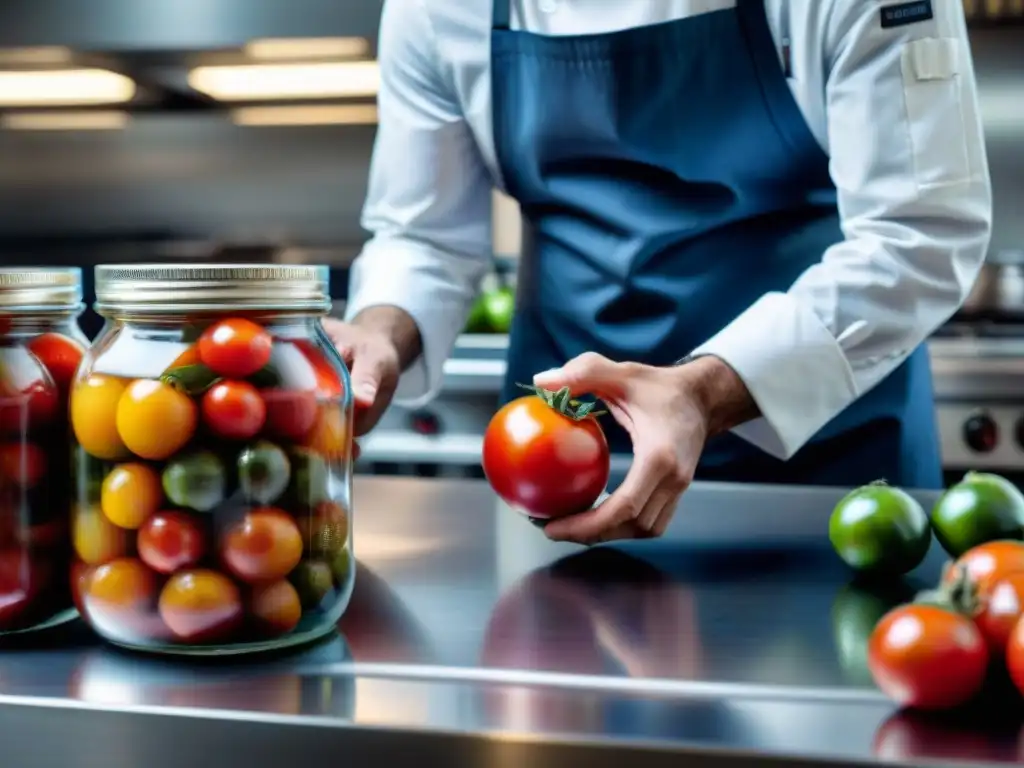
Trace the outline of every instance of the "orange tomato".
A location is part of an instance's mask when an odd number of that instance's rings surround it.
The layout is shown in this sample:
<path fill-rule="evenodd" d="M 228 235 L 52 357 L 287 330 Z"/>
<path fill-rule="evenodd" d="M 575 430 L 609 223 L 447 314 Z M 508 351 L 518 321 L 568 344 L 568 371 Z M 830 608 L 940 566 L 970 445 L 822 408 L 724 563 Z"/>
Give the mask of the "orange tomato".
<path fill-rule="evenodd" d="M 351 436 L 347 415 L 343 409 L 336 403 L 325 403 L 320 406 L 317 418 L 302 444 L 326 458 L 333 460 L 344 460 L 350 453 Z"/>
<path fill-rule="evenodd" d="M 73 560 L 70 571 L 70 589 L 75 606 L 79 613 L 84 616 L 86 611 L 84 599 L 88 592 L 91 578 L 95 570 L 93 566 L 88 565 L 80 560 Z"/>
<path fill-rule="evenodd" d="M 116 417 L 119 402 L 127 387 L 127 382 L 122 379 L 100 374 L 95 374 L 75 384 L 71 392 L 70 413 L 73 430 L 76 440 L 86 453 L 99 459 L 114 460 L 125 456 L 127 451 L 118 431 Z"/>
<path fill-rule="evenodd" d="M 65 336 L 55 333 L 43 333 L 28 343 L 28 348 L 42 363 L 50 373 L 61 393 L 66 396 L 69 391 L 76 372 L 85 350 L 79 343 Z"/>
<path fill-rule="evenodd" d="M 222 559 L 229 570 L 240 579 L 249 583 L 258 583 L 272 581 L 283 578 L 298 565 L 302 555 L 303 543 L 299 529 L 292 517 L 277 508 L 254 509 L 225 532 L 221 548 Z"/>
<path fill-rule="evenodd" d="M 974 617 L 975 622 L 989 646 L 992 658 L 997 659 L 1004 658 L 1009 640 L 1014 628 L 1024 613 L 1024 572 L 1017 572 L 1008 574 L 994 583 L 981 604 L 981 610 Z"/>
<path fill-rule="evenodd" d="M 16 442 L 12 443 L 0 444 L 0 478 L 26 489 L 34 488 L 44 476 L 46 472 L 47 465 L 45 452 L 38 446 L 32 443 Z"/>
<path fill-rule="evenodd" d="M 115 631 L 120 635 L 129 634 L 132 628 L 140 625 L 144 617 L 151 612 L 157 589 L 157 581 L 154 574 L 140 561 L 134 558 L 119 558 L 95 568 L 88 582 L 88 590 L 83 601 L 89 618 L 106 627 L 119 627 Z"/>
<path fill-rule="evenodd" d="M 120 464 L 112 470 L 103 481 L 101 493 L 101 507 L 108 520 L 121 528 L 132 530 L 139 528 L 143 522 L 158 510 L 163 499 L 163 495 L 160 478 L 155 471 L 145 464 L 138 463 Z"/>
<path fill-rule="evenodd" d="M 302 613 L 300 599 L 295 587 L 287 581 L 282 580 L 258 586 L 253 589 L 250 604 L 250 612 L 261 632 L 271 636 L 283 635 L 291 631 L 298 625 Z"/>
<path fill-rule="evenodd" d="M 944 575 L 944 581 L 947 585 L 955 579 L 959 568 L 965 568 L 968 576 L 982 598 L 988 595 L 995 583 L 1012 574 L 1024 571 L 1024 542 L 1008 540 L 999 540 L 985 543 L 968 550 L 955 561 L 954 568 L 947 569 Z"/>
<path fill-rule="evenodd" d="M 187 444 L 194 434 L 198 420 L 197 407 L 188 396 L 168 384 L 156 380 L 140 379 L 131 383 L 125 390 L 118 403 L 116 415 L 117 432 L 126 447 L 140 457 L 152 460 L 163 460 L 176 453 Z"/>
<path fill-rule="evenodd" d="M 72 538 L 75 551 L 80 559 L 88 565 L 97 566 L 121 557 L 126 554 L 128 547 L 128 539 L 125 531 L 111 523 L 98 504 L 93 506 L 76 506 L 72 512 Z"/>
<path fill-rule="evenodd" d="M 230 635 L 240 624 L 243 614 L 240 592 L 233 582 L 222 574 L 211 570 L 198 569 L 178 572 L 168 580 L 159 598 L 159 613 L 165 624 L 179 640 L 192 643 L 206 643 L 218 641 Z"/>

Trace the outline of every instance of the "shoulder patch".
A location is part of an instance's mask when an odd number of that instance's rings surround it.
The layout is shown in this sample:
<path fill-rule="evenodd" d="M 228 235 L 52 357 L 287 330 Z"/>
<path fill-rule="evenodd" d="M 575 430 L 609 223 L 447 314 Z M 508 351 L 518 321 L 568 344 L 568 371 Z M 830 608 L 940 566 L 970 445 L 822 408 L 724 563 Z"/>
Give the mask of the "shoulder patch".
<path fill-rule="evenodd" d="M 892 28 L 933 19 L 934 14 L 931 0 L 914 0 L 911 2 L 907 2 L 881 7 L 881 28 Z"/>

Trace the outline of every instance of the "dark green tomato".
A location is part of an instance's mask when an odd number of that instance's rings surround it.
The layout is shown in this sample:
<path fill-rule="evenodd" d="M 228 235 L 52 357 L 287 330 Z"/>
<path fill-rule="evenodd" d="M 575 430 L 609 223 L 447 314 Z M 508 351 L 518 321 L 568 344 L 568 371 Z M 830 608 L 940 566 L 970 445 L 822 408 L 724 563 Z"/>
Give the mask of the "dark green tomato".
<path fill-rule="evenodd" d="M 1021 540 L 1024 536 L 1024 494 L 1006 479 L 994 474 L 970 472 L 959 483 L 949 488 L 936 504 L 931 513 L 931 524 L 942 547 L 953 557 L 957 557 L 975 546 L 994 540 Z"/>
<path fill-rule="evenodd" d="M 296 521 L 303 536 L 303 542 L 307 552 L 316 556 L 331 557 L 346 546 L 348 533 L 346 523 L 342 521 L 330 520 L 312 516 L 304 516 Z"/>
<path fill-rule="evenodd" d="M 337 552 L 331 560 L 331 569 L 337 582 L 343 586 L 351 577 L 354 564 L 349 548 L 346 546 Z"/>
<path fill-rule="evenodd" d="M 322 560 L 303 560 L 289 575 L 289 579 L 299 595 L 302 606 L 306 609 L 318 608 L 333 589 L 333 578 L 330 565 Z"/>
<path fill-rule="evenodd" d="M 515 309 L 515 295 L 511 288 L 504 287 L 487 293 L 483 297 L 483 309 L 488 325 L 493 332 L 505 334 L 510 332 Z"/>
<path fill-rule="evenodd" d="M 291 479 L 287 491 L 288 503 L 296 508 L 311 509 L 321 502 L 329 499 L 330 472 L 328 464 L 320 454 L 304 448 L 295 448 L 290 451 Z"/>
<path fill-rule="evenodd" d="M 214 452 L 204 450 L 182 456 L 169 462 L 163 472 L 162 483 L 167 498 L 176 506 L 208 513 L 225 500 L 227 483 L 224 464 Z"/>
<path fill-rule="evenodd" d="M 482 297 L 475 301 L 471 309 L 465 328 L 465 333 L 486 333 L 490 331 L 487 315 L 482 298 Z"/>
<path fill-rule="evenodd" d="M 833 511 L 829 524 L 829 536 L 834 549 L 843 561 L 859 572 L 902 575 L 912 570 L 922 562 L 930 546 L 930 532 L 928 516 L 918 502 L 902 490 L 881 484 L 872 484 L 855 490 L 843 498 Z"/>
<path fill-rule="evenodd" d="M 868 642 L 871 634 L 879 620 L 890 610 L 913 599 L 915 594 L 913 589 L 900 579 L 884 586 L 866 586 L 853 583 L 847 585 L 837 592 L 833 602 L 831 614 L 835 649 L 844 678 L 852 685 L 870 687 L 874 685 L 868 663 Z"/>
<path fill-rule="evenodd" d="M 288 457 L 282 449 L 268 441 L 260 441 L 242 450 L 237 459 L 238 480 L 239 486 L 246 499 L 267 506 L 280 498 L 289 485 L 291 474 L 291 465 Z"/>

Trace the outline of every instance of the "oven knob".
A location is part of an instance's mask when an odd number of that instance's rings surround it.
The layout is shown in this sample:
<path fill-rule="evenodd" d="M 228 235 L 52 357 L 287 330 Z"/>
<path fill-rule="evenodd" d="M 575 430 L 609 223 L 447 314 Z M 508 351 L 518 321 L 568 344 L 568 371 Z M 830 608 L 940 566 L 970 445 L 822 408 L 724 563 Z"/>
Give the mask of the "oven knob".
<path fill-rule="evenodd" d="M 980 453 L 988 453 L 995 449 L 998 441 L 998 428 L 996 422 L 986 414 L 976 414 L 967 419 L 963 427 L 964 440 L 973 451 Z"/>
<path fill-rule="evenodd" d="M 441 431 L 441 426 L 440 421 L 436 415 L 428 411 L 415 411 L 410 416 L 410 427 L 412 431 L 418 434 L 428 436 L 438 435 Z"/>

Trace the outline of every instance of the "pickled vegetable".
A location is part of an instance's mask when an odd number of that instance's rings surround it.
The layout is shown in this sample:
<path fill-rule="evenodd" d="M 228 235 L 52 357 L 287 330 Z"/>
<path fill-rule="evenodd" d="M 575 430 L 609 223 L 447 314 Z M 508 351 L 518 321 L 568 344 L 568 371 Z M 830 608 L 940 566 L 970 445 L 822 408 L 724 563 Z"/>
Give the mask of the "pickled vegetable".
<path fill-rule="evenodd" d="M 181 571 L 171 577 L 162 591 L 159 600 L 159 612 L 165 624 L 178 639 L 189 642 L 212 642 L 226 638 L 238 627 L 243 617 L 240 593 L 235 584 L 223 574 L 210 570 Z"/>
<path fill-rule="evenodd" d="M 241 451 L 238 457 L 238 478 L 240 489 L 248 500 L 265 505 L 275 502 L 282 496 L 289 484 L 291 472 L 289 459 L 282 449 L 267 441 L 261 441 Z"/>
<path fill-rule="evenodd" d="M 141 458 L 153 460 L 164 460 L 175 454 L 188 443 L 195 431 L 198 419 L 196 405 L 188 396 L 168 383 L 149 380 L 136 380 L 127 387 L 119 400 L 116 415 L 117 431 L 125 446 L 133 453 Z"/>
<path fill-rule="evenodd" d="M 259 583 L 283 578 L 300 563 L 303 548 L 301 534 L 293 518 L 280 510 L 270 508 L 253 510 L 238 523 L 229 528 L 223 537 L 222 556 L 226 567 L 238 578 L 249 583 Z"/>
<path fill-rule="evenodd" d="M 163 473 L 162 484 L 167 497 L 174 505 L 202 512 L 209 512 L 224 501 L 226 492 L 227 482 L 225 470 L 221 459 L 211 451 L 198 451 L 170 461 Z"/>

